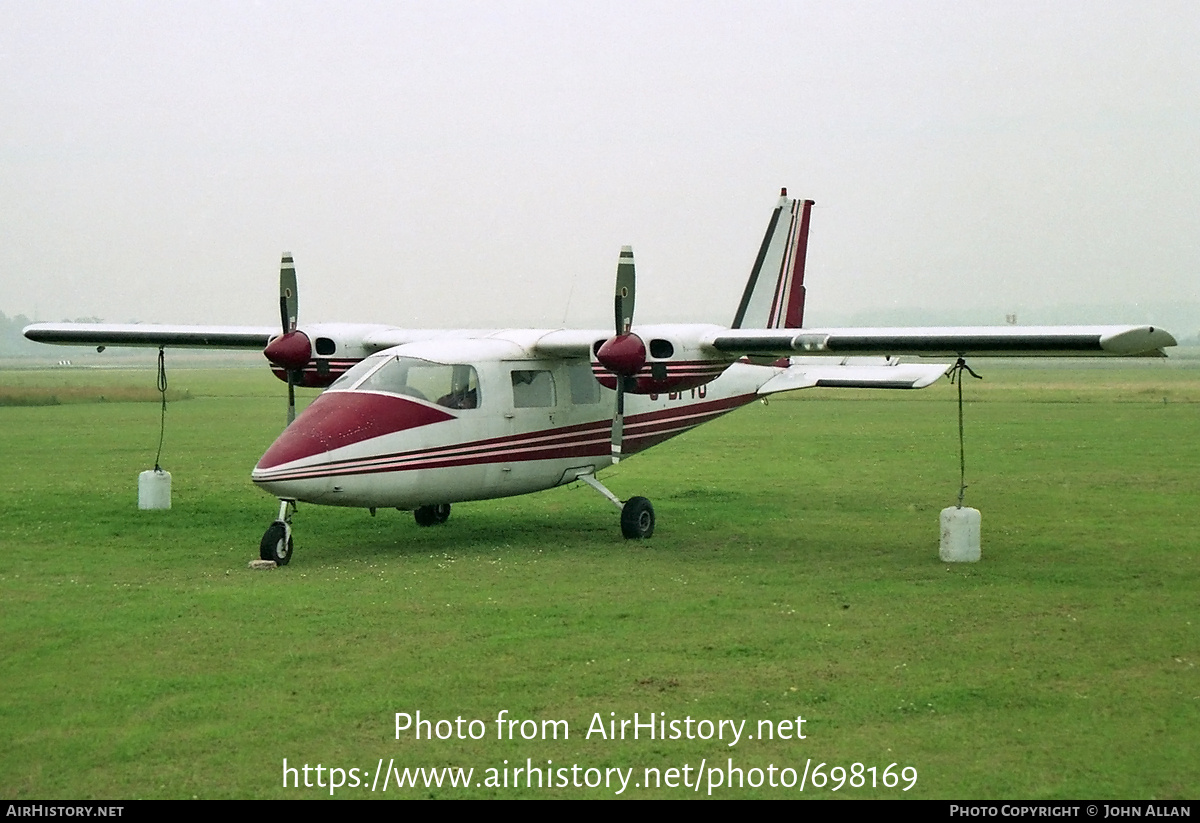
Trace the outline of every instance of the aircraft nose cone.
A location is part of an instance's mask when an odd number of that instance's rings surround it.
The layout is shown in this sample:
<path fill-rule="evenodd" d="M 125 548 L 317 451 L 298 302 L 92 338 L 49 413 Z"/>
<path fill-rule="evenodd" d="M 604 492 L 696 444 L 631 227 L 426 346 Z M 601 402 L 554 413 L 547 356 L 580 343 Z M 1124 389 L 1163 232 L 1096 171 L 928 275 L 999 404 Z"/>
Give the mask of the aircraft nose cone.
<path fill-rule="evenodd" d="M 597 360 L 607 369 L 615 374 L 627 377 L 637 374 L 645 365 L 647 352 L 644 342 L 636 334 L 627 333 L 609 338 L 596 353 Z"/>
<path fill-rule="evenodd" d="M 310 339 L 301 331 L 291 331 L 273 338 L 263 350 L 264 355 L 272 364 L 288 370 L 299 370 L 309 363 L 312 353 Z"/>

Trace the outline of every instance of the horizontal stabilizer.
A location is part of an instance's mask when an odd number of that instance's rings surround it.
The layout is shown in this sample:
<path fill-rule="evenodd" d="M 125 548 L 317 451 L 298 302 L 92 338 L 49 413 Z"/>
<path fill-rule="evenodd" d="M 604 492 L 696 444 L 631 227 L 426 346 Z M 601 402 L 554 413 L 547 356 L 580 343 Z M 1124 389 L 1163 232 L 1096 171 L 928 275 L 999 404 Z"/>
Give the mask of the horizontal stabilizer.
<path fill-rule="evenodd" d="M 950 365 L 918 364 L 906 364 L 869 366 L 855 365 L 830 365 L 826 366 L 803 364 L 792 366 L 768 381 L 758 389 L 758 394 L 763 396 L 781 392 L 814 387 L 888 389 L 917 389 L 924 388 L 935 382 L 949 370 Z"/>

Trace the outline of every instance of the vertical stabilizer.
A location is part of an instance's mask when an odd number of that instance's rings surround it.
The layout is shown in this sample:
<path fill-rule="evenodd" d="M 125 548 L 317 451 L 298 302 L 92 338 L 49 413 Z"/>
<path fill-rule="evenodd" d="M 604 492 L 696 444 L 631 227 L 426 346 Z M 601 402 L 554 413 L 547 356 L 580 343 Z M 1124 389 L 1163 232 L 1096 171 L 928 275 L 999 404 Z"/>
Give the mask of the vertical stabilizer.
<path fill-rule="evenodd" d="M 814 201 L 790 199 L 783 188 L 779 203 L 773 213 L 731 328 L 802 328 L 805 293 L 803 282 L 811 211 Z"/>

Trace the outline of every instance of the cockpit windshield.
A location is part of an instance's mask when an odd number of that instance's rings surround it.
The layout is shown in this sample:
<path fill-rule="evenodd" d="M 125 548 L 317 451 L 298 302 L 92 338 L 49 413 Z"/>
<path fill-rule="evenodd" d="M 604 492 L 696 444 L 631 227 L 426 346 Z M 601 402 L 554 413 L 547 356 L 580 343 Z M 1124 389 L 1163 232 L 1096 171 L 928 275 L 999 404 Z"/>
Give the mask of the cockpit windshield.
<path fill-rule="evenodd" d="M 345 372 L 330 385 L 327 390 L 349 390 L 367 374 L 380 366 L 383 360 L 387 359 L 387 355 L 377 354 L 366 358 Z"/>
<path fill-rule="evenodd" d="M 329 391 L 347 390 L 381 392 L 411 397 L 454 409 L 473 409 L 479 406 L 478 378 L 475 368 L 465 364 L 440 364 L 414 358 L 392 355 L 373 355 L 349 370 L 330 386 Z"/>

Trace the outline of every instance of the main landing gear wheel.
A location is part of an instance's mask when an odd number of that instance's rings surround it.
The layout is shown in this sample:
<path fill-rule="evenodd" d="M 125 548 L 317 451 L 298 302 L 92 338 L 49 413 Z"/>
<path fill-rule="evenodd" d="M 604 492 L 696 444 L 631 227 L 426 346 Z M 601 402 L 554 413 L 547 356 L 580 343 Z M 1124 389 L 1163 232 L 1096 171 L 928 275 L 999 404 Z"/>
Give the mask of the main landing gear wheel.
<path fill-rule="evenodd" d="M 621 527 L 623 535 L 626 539 L 644 539 L 652 536 L 655 524 L 655 517 L 653 508 L 649 500 L 643 497 L 632 497 L 622 505 L 621 516 Z"/>
<path fill-rule="evenodd" d="M 450 515 L 451 504 L 438 504 L 436 505 L 429 505 L 420 507 L 414 510 L 414 517 L 418 525 L 425 527 L 437 525 L 444 523 Z"/>
<path fill-rule="evenodd" d="M 655 516 L 653 508 L 649 500 L 643 497 L 633 497 L 624 503 L 608 489 L 590 472 L 576 474 L 575 479 L 589 485 L 620 509 L 622 535 L 627 539 L 644 539 L 652 536 L 655 525 Z"/>
<path fill-rule="evenodd" d="M 284 521 L 275 521 L 268 528 L 264 534 L 260 546 L 260 559 L 273 561 L 279 566 L 286 565 L 290 559 L 294 548 L 289 526 Z"/>

